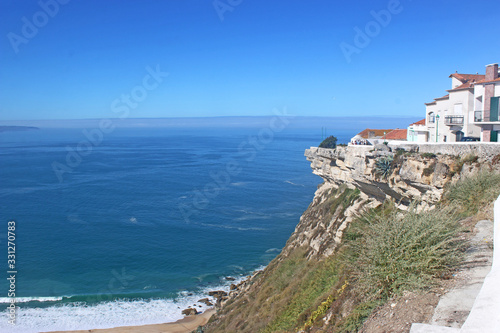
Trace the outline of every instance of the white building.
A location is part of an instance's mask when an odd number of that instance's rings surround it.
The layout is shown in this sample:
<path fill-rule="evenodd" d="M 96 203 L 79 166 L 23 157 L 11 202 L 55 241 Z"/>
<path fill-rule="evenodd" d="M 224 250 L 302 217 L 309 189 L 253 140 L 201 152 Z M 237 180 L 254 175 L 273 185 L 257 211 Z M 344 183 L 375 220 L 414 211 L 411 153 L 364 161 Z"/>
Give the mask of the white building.
<path fill-rule="evenodd" d="M 407 132 L 407 141 L 412 142 L 418 142 L 422 143 L 428 141 L 429 132 L 426 125 L 426 119 L 423 119 L 419 121 L 409 125 Z"/>
<path fill-rule="evenodd" d="M 449 76 L 452 80 L 452 87 L 445 96 L 436 99 L 430 103 L 426 103 L 426 127 L 428 131 L 427 142 L 454 142 L 459 141 L 464 137 L 474 137 L 479 138 L 482 128 L 475 123 L 474 112 L 474 104 L 475 86 L 477 82 L 484 81 L 485 76 L 477 74 L 464 74 L 454 73 Z"/>

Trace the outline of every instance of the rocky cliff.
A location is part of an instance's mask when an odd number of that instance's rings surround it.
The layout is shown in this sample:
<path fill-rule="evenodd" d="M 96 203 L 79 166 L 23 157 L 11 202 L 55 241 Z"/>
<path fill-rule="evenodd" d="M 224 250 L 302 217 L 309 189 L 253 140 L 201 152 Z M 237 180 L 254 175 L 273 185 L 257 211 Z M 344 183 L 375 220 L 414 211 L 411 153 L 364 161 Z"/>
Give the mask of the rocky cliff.
<path fill-rule="evenodd" d="M 459 179 L 461 174 L 468 174 L 487 161 L 491 161 L 491 156 L 486 156 L 481 159 L 474 155 L 468 155 L 468 161 L 460 160 L 457 156 L 426 154 L 403 151 L 392 152 L 383 145 L 377 150 L 370 146 L 356 146 L 354 147 L 338 147 L 334 149 L 326 149 L 313 147 L 305 151 L 306 158 L 310 161 L 313 172 L 324 180 L 316 192 L 312 203 L 302 216 L 296 229 L 282 252 L 287 254 L 294 248 L 307 245 L 309 249 L 309 256 L 328 256 L 334 253 L 337 246 L 342 240 L 343 232 L 352 220 L 361 210 L 378 206 L 387 200 L 392 200 L 400 209 L 406 209 L 412 201 L 422 210 L 432 208 L 441 198 L 446 183 Z M 341 207 L 331 214 L 324 210 L 324 206 L 330 207 L 332 203 L 332 194 L 340 189 L 341 193 L 345 189 L 356 190 L 357 196 L 346 208 Z M 377 162 L 388 160 L 388 171 L 384 177 L 377 168 Z"/>
<path fill-rule="evenodd" d="M 311 316 L 311 309 L 325 307 L 324 297 L 336 292 L 339 296 L 347 285 L 335 265 L 336 251 L 342 243 L 344 234 L 351 222 L 363 212 L 389 201 L 404 211 L 412 204 L 419 210 L 431 210 L 441 198 L 445 187 L 450 183 L 476 170 L 483 168 L 492 169 L 497 167 L 500 157 L 492 154 L 456 156 L 391 149 L 382 145 L 378 147 L 338 147 L 334 149 L 310 148 L 304 153 L 314 172 L 325 181 L 317 189 L 313 201 L 301 217 L 296 228 L 280 254 L 266 268 L 238 286 L 221 302 L 222 306 L 206 328 L 205 332 L 253 332 L 298 331 L 297 326 Z M 336 316 L 332 314 L 325 317 L 325 325 L 330 325 Z M 342 312 L 350 311 L 347 305 Z"/>

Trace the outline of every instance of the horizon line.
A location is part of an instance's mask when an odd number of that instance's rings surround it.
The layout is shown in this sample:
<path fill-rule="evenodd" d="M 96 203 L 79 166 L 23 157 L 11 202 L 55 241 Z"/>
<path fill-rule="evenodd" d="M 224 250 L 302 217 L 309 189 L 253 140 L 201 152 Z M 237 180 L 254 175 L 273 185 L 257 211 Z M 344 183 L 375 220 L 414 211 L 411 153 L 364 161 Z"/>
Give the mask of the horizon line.
<path fill-rule="evenodd" d="M 278 115 L 259 115 L 255 116 L 251 115 L 232 115 L 228 116 L 189 116 L 183 117 L 179 116 L 167 117 L 132 117 L 128 118 L 110 117 L 86 118 L 69 118 L 23 119 L 0 119 L 0 123 L 9 122 L 36 121 L 86 121 L 107 119 L 116 120 L 143 120 L 166 119 L 192 119 L 237 118 L 267 118 L 276 116 Z M 341 118 L 345 119 L 364 118 L 395 118 L 400 119 L 421 117 L 416 115 L 395 116 L 393 115 L 376 115 L 368 116 L 364 115 L 356 116 L 309 116 L 288 114 L 290 115 L 280 115 L 281 117 L 296 118 Z"/>

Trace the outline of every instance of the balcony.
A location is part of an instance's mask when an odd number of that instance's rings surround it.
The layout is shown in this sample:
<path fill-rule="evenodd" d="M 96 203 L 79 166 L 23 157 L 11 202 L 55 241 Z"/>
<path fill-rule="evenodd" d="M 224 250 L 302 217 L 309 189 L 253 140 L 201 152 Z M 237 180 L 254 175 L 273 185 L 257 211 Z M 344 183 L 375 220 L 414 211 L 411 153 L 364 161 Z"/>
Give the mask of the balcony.
<path fill-rule="evenodd" d="M 496 113 L 492 113 L 489 111 L 480 110 L 474 112 L 474 122 L 477 123 L 496 123 L 500 122 L 499 117 L 498 110 Z"/>
<path fill-rule="evenodd" d="M 464 116 L 445 116 L 445 125 L 450 125 L 448 126 L 457 125 L 463 125 L 464 123 Z"/>

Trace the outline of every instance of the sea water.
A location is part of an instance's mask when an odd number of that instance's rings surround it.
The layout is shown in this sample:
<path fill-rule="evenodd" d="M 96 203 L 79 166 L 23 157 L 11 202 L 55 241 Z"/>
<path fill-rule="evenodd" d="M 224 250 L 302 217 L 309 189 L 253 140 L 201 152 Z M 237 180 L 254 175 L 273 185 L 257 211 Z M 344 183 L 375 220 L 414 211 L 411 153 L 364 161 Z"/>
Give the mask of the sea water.
<path fill-rule="evenodd" d="M 93 137 L 90 128 L 42 128 L 33 131 L 0 133 L 0 244 L 4 259 L 0 259 L 4 279 L 0 279 L 0 300 L 3 312 L 0 318 L 0 332 L 31 332 L 55 330 L 88 329 L 170 322 L 182 318 L 181 309 L 194 305 L 201 311 L 207 307 L 196 302 L 210 290 L 227 289 L 230 283 L 226 276 L 239 280 L 268 264 L 281 250 L 310 202 L 321 179 L 312 173 L 303 150 L 321 142 L 321 128 L 275 130 L 270 123 L 257 126 L 191 126 L 188 122 L 182 126 L 117 128 Z M 8 325 L 7 225 L 7 221 L 15 221 L 16 271 L 16 326 Z M 360 129 L 354 126 L 335 131 L 340 142 L 346 142 Z"/>

